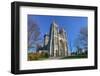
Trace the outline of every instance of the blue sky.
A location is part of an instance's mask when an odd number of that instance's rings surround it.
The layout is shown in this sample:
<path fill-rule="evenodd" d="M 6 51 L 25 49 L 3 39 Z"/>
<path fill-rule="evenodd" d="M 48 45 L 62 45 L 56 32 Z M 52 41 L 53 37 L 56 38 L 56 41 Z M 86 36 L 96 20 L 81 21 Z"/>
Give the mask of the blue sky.
<path fill-rule="evenodd" d="M 44 15 L 28 15 L 28 19 L 32 19 L 30 20 L 35 21 L 38 25 L 40 29 L 42 40 L 44 36 L 44 34 L 49 32 L 51 23 L 55 20 L 58 25 L 58 27 L 60 27 L 64 28 L 65 32 L 66 30 L 68 42 L 69 48 L 69 50 L 74 51 L 74 47 L 75 49 L 74 44 L 75 40 L 77 37 L 79 33 L 80 28 L 85 27 L 87 27 L 88 22 L 88 18 L 86 17 L 72 16 L 58 16 Z"/>

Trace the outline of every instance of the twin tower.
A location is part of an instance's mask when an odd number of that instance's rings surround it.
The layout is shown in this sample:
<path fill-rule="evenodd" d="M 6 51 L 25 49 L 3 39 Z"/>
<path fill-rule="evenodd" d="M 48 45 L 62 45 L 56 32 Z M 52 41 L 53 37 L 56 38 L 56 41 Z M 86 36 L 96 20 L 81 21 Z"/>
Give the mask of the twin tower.
<path fill-rule="evenodd" d="M 44 44 L 45 50 L 47 50 L 51 58 L 52 57 L 61 57 L 68 56 L 68 47 L 66 33 L 64 29 L 62 28 L 59 29 L 57 24 L 54 20 L 51 25 L 49 34 L 45 34 L 44 39 Z"/>

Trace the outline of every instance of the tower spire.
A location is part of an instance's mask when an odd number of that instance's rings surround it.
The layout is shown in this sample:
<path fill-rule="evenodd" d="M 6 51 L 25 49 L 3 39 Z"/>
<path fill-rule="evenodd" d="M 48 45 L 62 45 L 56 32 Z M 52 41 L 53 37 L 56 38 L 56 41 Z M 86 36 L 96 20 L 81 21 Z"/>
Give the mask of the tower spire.
<path fill-rule="evenodd" d="M 57 24 L 55 20 L 54 21 L 53 19 L 52 26 L 56 26 L 57 28 Z"/>

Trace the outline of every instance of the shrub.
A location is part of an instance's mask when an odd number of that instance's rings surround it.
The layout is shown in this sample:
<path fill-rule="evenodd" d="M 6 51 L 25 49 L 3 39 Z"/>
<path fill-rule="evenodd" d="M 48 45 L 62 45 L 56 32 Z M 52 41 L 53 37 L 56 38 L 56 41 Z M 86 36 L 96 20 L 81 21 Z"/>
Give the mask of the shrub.
<path fill-rule="evenodd" d="M 28 53 L 28 59 L 29 61 L 34 60 L 38 60 L 42 58 L 48 58 L 49 57 L 48 53 L 43 52 L 41 53 L 37 53 L 39 52 L 35 53 Z"/>

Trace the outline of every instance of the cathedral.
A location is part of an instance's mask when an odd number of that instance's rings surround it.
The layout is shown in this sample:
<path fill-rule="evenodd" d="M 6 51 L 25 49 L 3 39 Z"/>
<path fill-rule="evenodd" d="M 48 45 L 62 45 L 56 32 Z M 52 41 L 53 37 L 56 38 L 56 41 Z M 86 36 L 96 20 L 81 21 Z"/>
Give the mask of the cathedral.
<path fill-rule="evenodd" d="M 43 45 L 44 51 L 45 49 L 48 53 L 50 57 L 61 57 L 68 56 L 68 47 L 67 40 L 66 36 L 67 38 L 65 30 L 62 28 L 59 29 L 59 28 L 56 22 L 54 20 L 51 24 L 49 33 L 46 33 L 44 36 L 44 43 Z"/>

